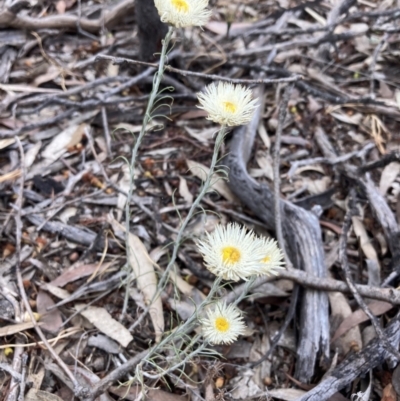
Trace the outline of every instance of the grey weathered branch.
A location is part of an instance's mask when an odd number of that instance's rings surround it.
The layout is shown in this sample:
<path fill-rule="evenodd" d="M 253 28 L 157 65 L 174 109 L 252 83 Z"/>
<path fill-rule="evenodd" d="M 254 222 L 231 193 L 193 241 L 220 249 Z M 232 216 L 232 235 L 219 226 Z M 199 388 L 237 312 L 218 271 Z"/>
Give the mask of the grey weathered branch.
<path fill-rule="evenodd" d="M 251 178 L 247 172 L 246 164 L 249 159 L 254 138 L 260 117 L 260 109 L 248 127 L 239 127 L 234 133 L 230 146 L 230 153 L 224 162 L 229 168 L 229 186 L 238 198 L 273 230 L 275 226 L 274 219 L 274 196 L 269 187 L 259 184 Z M 286 242 L 289 256 L 294 265 L 312 275 L 319 277 L 326 277 L 326 272 L 321 234 L 318 218 L 312 213 L 283 200 L 281 201 L 283 234 Z M 328 299 L 326 294 L 318 291 L 307 289 L 303 294 L 301 306 L 301 323 L 296 372 L 296 376 L 303 382 L 309 381 L 313 375 L 318 354 L 320 351 L 325 359 L 329 357 L 329 342 Z"/>
<path fill-rule="evenodd" d="M 334 369 L 332 373 L 314 388 L 295 401 L 325 401 L 354 380 L 380 364 L 387 358 L 391 356 L 390 352 L 386 348 L 381 339 L 377 337 L 370 342 L 361 352 L 353 354 Z M 384 332 L 385 335 L 393 347 L 398 348 L 400 339 L 400 313 L 390 323 Z"/>
<path fill-rule="evenodd" d="M 7 27 L 29 30 L 52 29 L 74 29 L 72 30 L 82 29 L 89 32 L 98 32 L 104 27 L 110 28 L 129 13 L 133 11 L 134 5 L 134 0 L 123 0 L 111 9 L 107 11 L 97 19 L 80 18 L 78 15 L 67 14 L 36 18 L 14 12 L 7 8 L 0 11 L 0 29 L 9 28 Z"/>

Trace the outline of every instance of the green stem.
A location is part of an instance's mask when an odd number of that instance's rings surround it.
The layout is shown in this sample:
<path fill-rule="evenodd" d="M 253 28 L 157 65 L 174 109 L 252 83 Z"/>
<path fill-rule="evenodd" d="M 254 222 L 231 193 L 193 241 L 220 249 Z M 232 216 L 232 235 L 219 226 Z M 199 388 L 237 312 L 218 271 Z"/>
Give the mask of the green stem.
<path fill-rule="evenodd" d="M 129 187 L 125 208 L 125 219 L 126 237 L 125 242 L 126 248 L 127 262 L 129 266 L 130 255 L 131 251 L 129 247 L 130 219 L 130 205 L 133 193 L 134 183 L 134 178 L 136 160 L 139 147 L 146 133 L 147 126 L 151 119 L 151 114 L 164 73 L 164 69 L 168 48 L 174 29 L 173 27 L 169 27 L 169 29 L 162 44 L 162 48 L 158 70 L 154 77 L 152 90 L 146 109 L 140 133 L 133 148 L 129 167 L 130 171 L 129 172 L 130 176 Z M 126 312 L 128 300 L 128 291 L 130 284 L 130 279 L 127 284 L 127 291 L 126 291 L 123 309 L 121 315 L 122 320 Z"/>
<path fill-rule="evenodd" d="M 139 326 L 149 311 L 153 301 L 159 297 L 168 279 L 170 270 L 172 269 L 176 260 L 179 248 L 183 238 L 185 230 L 204 196 L 209 191 L 214 172 L 218 161 L 219 152 L 227 132 L 226 126 L 221 126 L 216 138 L 210 169 L 205 181 L 203 183 L 200 193 L 194 201 L 185 218 L 178 232 L 176 240 L 175 239 L 171 258 L 157 286 L 157 291 L 148 307 L 129 329 L 131 332 L 135 327 Z"/>
<path fill-rule="evenodd" d="M 174 242 L 174 246 L 171 258 L 161 279 L 158 286 L 159 291 L 162 291 L 164 285 L 169 276 L 169 272 L 174 264 L 176 260 L 179 248 L 184 235 L 185 230 L 187 226 L 194 214 L 201 201 L 210 188 L 211 181 L 218 161 L 218 157 L 219 151 L 223 143 L 225 137 L 227 133 L 226 127 L 222 126 L 218 132 L 214 147 L 214 151 L 211 163 L 209 172 L 202 186 L 202 188 L 198 196 L 193 203 L 186 216 L 180 228 L 175 241 Z"/>

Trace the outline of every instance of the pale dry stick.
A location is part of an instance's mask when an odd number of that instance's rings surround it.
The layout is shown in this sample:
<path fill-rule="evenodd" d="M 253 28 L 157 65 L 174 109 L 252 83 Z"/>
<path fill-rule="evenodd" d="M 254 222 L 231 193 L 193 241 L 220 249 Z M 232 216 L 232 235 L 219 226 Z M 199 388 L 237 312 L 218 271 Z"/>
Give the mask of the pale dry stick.
<path fill-rule="evenodd" d="M 22 13 L 16 14 L 7 7 L 3 7 L 0 11 L 0 20 L 2 28 L 20 28 L 26 30 L 33 30 L 38 31 L 44 29 L 75 29 L 79 28 L 91 32 L 97 32 L 102 29 L 103 26 L 110 26 L 114 24 L 120 19 L 124 17 L 134 9 L 134 2 L 131 0 L 123 0 L 98 19 L 81 18 L 77 15 L 65 14 L 36 18 L 31 17 Z"/>
<path fill-rule="evenodd" d="M 361 174 L 378 168 L 382 168 L 393 162 L 400 162 L 400 151 L 396 150 L 393 151 L 384 155 L 379 159 L 366 164 L 359 167 L 357 172 Z"/>
<path fill-rule="evenodd" d="M 107 153 L 107 154 L 110 158 L 112 156 L 111 145 L 111 138 L 109 130 L 107 115 L 106 107 L 104 105 L 101 109 L 102 119 L 104 132 L 106 145 Z"/>
<path fill-rule="evenodd" d="M 56 98 L 61 98 L 70 97 L 76 94 L 80 94 L 101 85 L 107 85 L 116 82 L 123 83 L 132 79 L 132 77 L 116 76 L 118 77 L 111 77 L 99 78 L 95 80 L 82 85 L 77 86 L 72 88 L 65 92 L 61 92 L 57 94 L 53 95 L 44 95 L 40 94 L 36 96 L 30 97 L 25 99 L 21 99 L 18 103 L 19 106 L 29 106 L 39 104 L 41 108 L 42 106 L 45 107 L 52 104 Z M 37 112 L 41 109 L 32 109 L 32 112 Z"/>
<path fill-rule="evenodd" d="M 378 56 L 386 42 L 387 42 L 389 35 L 388 33 L 385 33 L 379 43 L 376 47 L 373 54 L 371 63 L 369 68 L 370 78 L 370 97 L 375 100 L 374 85 L 374 76 L 375 68 Z"/>
<path fill-rule="evenodd" d="M 274 196 L 275 226 L 275 230 L 279 245 L 283 253 L 286 265 L 288 269 L 293 270 L 293 265 L 286 251 L 282 228 L 280 193 L 280 154 L 282 133 L 287 114 L 287 108 L 291 92 L 293 88 L 293 84 L 289 84 L 285 89 L 280 103 L 278 115 L 278 126 L 276 131 L 273 160 Z M 295 313 L 299 289 L 298 286 L 294 286 L 288 313 L 286 315 L 284 322 L 279 331 L 272 340 L 271 346 L 266 354 L 258 360 L 248 365 L 253 368 L 257 366 L 264 361 L 268 359 L 273 352 L 283 334 L 289 325 Z"/>
<path fill-rule="evenodd" d="M 311 47 L 316 46 L 322 43 L 342 41 L 352 39 L 356 37 L 362 36 L 365 34 L 364 32 L 347 30 L 349 31 L 338 34 L 328 33 L 321 37 L 315 37 L 304 39 L 295 39 L 273 44 L 267 44 L 267 45 L 233 52 L 231 56 L 235 58 L 240 57 L 245 57 L 258 56 L 264 54 L 269 51 L 278 50 L 282 51 L 286 50 L 299 48 L 304 47 Z"/>
<path fill-rule="evenodd" d="M 284 256 L 285 262 L 288 269 L 293 269 L 293 265 L 290 260 L 287 253 L 282 229 L 281 204 L 280 197 L 280 160 L 281 140 L 283 129 L 287 114 L 287 110 L 288 104 L 293 87 L 293 84 L 286 86 L 280 103 L 278 115 L 278 126 L 276 131 L 273 158 L 273 175 L 274 181 L 273 185 L 274 193 L 274 210 L 276 238 Z"/>
<path fill-rule="evenodd" d="M 80 331 L 82 330 L 80 329 L 77 330 L 72 328 L 68 330 L 68 329 L 61 333 L 54 338 L 48 340 L 50 344 L 54 342 L 55 344 L 64 338 L 67 338 L 74 335 Z M 26 343 L 19 345 L 22 348 L 28 348 L 40 346 L 44 345 L 42 341 L 36 341 L 32 343 Z M 8 344 L 0 346 L 0 350 L 10 347 L 12 348 L 16 348 L 19 346 L 15 344 Z"/>
<path fill-rule="evenodd" d="M 0 363 L 0 370 L 2 370 L 8 373 L 16 380 L 20 382 L 21 382 L 22 378 L 22 374 L 14 370 L 12 366 L 8 364 L 4 363 Z"/>
<path fill-rule="evenodd" d="M 7 138 L 14 137 L 22 133 L 38 128 L 42 128 L 59 122 L 62 120 L 67 118 L 71 116 L 75 110 L 73 109 L 69 109 L 53 117 L 43 120 L 29 124 L 26 124 L 14 130 L 8 131 L 0 130 L 0 138 Z"/>
<path fill-rule="evenodd" d="M 23 343 L 23 339 L 18 339 L 16 345 L 13 357 L 12 368 L 14 372 L 20 372 L 22 367 L 22 361 L 23 349 L 20 344 Z M 20 388 L 20 380 L 17 379 L 16 376 L 12 376 L 11 381 L 9 387 L 9 392 L 7 396 L 6 401 L 17 401 L 18 396 L 18 392 Z M 21 379 L 22 381 L 22 374 Z"/>
<path fill-rule="evenodd" d="M 286 29 L 283 31 L 272 29 L 270 27 L 258 29 L 258 28 L 243 32 L 238 31 L 236 34 L 233 34 L 234 37 L 239 36 L 260 36 L 258 35 L 278 36 L 287 35 L 298 36 L 320 32 L 327 32 L 325 31 L 333 32 L 337 26 L 357 19 L 368 18 L 391 17 L 391 19 L 397 19 L 400 15 L 400 9 L 396 8 L 391 10 L 374 11 L 370 12 L 362 12 L 354 13 L 339 19 L 334 20 L 333 22 L 322 27 L 318 23 L 305 29 Z M 371 30 L 378 30 L 379 26 L 374 25 Z M 284 12 L 292 11 L 290 9 Z"/>
<path fill-rule="evenodd" d="M 24 288 L 20 266 L 20 261 L 18 256 L 16 267 L 17 282 L 24 306 L 34 326 L 34 328 L 40 338 L 53 358 L 70 379 L 74 386 L 74 391 L 76 396 L 85 395 L 87 390 L 82 387 L 67 366 L 62 360 L 49 343 L 43 332 L 40 328 L 34 316 Z M 16 230 L 16 254 L 20 255 L 21 250 L 22 230 L 22 224 L 21 215 L 23 195 L 25 180 L 25 160 L 23 147 L 19 138 L 15 137 L 20 153 L 20 160 L 22 173 L 20 180 L 20 186 L 16 203 L 18 208 L 15 214 Z"/>
<path fill-rule="evenodd" d="M 297 169 L 302 166 L 306 166 L 319 163 L 323 163 L 331 165 L 334 165 L 346 162 L 347 161 L 354 157 L 358 157 L 361 158 L 365 156 L 365 154 L 375 147 L 375 143 L 367 143 L 361 150 L 357 150 L 343 155 L 332 158 L 328 157 L 319 157 L 301 160 L 292 162 L 289 170 L 287 175 L 290 180 L 295 174 Z"/>
<path fill-rule="evenodd" d="M 270 84 L 290 82 L 298 81 L 304 78 L 300 75 L 294 75 L 290 77 L 287 77 L 275 79 L 237 79 L 216 75 L 210 74 L 206 74 L 195 72 L 189 70 L 185 70 L 179 69 L 166 65 L 164 67 L 166 71 L 177 73 L 183 76 L 194 76 L 207 79 L 214 81 L 225 81 L 237 84 Z M 157 67 L 158 64 L 123 58 L 104 55 L 98 55 L 97 58 L 100 59 L 104 59 L 112 61 L 115 64 L 121 64 L 126 63 L 142 65 L 153 67 Z"/>
<path fill-rule="evenodd" d="M 400 360 L 400 354 L 398 350 L 394 348 L 385 335 L 377 320 L 376 316 L 371 311 L 361 296 L 356 287 L 351 276 L 346 250 L 347 246 L 347 238 L 352 222 L 352 218 L 355 214 L 355 210 L 351 204 L 354 200 L 354 190 L 351 190 L 350 197 L 349 208 L 345 216 L 342 232 L 340 239 L 339 258 L 343 272 L 344 272 L 346 282 L 352 294 L 360 307 L 369 318 L 378 336 L 387 350 L 389 352 L 399 360 Z"/>
<path fill-rule="evenodd" d="M 327 31 L 325 37 L 333 34 L 335 29 L 335 25 L 339 19 L 341 15 L 347 12 L 354 3 L 356 3 L 356 0 L 340 0 L 335 2 L 327 17 L 327 24 L 330 28 Z M 318 51 L 318 57 L 324 60 L 329 53 L 329 47 L 333 44 L 329 43 L 321 45 Z M 357 34 L 357 32 L 354 33 Z"/>
<path fill-rule="evenodd" d="M 311 288 L 316 290 L 334 292 L 340 292 L 345 294 L 352 293 L 346 283 L 334 279 L 317 277 L 296 269 L 291 270 L 282 270 L 278 272 L 276 276 L 272 276 L 264 278 L 258 278 L 254 283 L 251 290 L 254 290 L 263 284 L 281 279 L 285 279 L 293 281 L 307 288 Z M 396 305 L 400 305 L 400 291 L 389 288 L 372 287 L 367 285 L 355 284 L 356 289 L 361 296 L 386 302 Z M 224 300 L 228 303 L 233 302 L 243 291 L 246 285 L 245 283 L 237 286 L 234 290 L 224 297 Z"/>
<path fill-rule="evenodd" d="M 44 60 L 46 60 L 49 65 L 56 68 L 58 71 L 61 77 L 61 86 L 64 92 L 68 90 L 67 89 L 65 85 L 65 73 L 71 74 L 72 76 L 73 72 L 65 69 L 57 60 L 50 56 L 46 53 L 43 47 L 42 40 L 38 33 L 34 31 L 30 32 L 36 39 L 38 43 L 39 50 Z"/>
<path fill-rule="evenodd" d="M 26 377 L 27 370 L 27 366 L 28 354 L 25 352 L 24 352 L 21 357 L 22 370 L 21 373 L 20 392 L 19 391 L 18 401 L 24 401 L 25 397 Z"/>

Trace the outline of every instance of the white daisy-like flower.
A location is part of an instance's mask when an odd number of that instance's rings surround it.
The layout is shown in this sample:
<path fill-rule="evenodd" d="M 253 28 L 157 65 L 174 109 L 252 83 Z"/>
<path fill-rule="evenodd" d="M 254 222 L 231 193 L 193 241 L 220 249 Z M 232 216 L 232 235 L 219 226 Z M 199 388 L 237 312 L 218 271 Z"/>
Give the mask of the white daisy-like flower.
<path fill-rule="evenodd" d="M 277 274 L 277 270 L 282 269 L 284 263 L 283 258 L 283 254 L 277 243 L 274 239 L 268 239 L 264 237 L 257 239 L 259 248 L 262 249 L 263 255 L 261 262 L 261 267 L 254 271 L 254 275 L 268 275 Z"/>
<path fill-rule="evenodd" d="M 204 338 L 212 344 L 229 344 L 236 341 L 237 337 L 245 333 L 246 327 L 243 321 L 240 310 L 233 305 L 229 305 L 227 306 L 225 302 L 219 302 L 212 311 L 207 311 L 207 318 L 202 319 L 201 322 Z"/>
<path fill-rule="evenodd" d="M 204 259 L 206 267 L 215 275 L 224 279 L 229 280 L 237 281 L 241 279 L 246 280 L 264 267 L 262 260 L 265 256 L 265 249 L 260 246 L 260 242 L 252 231 L 247 232 L 246 228 L 235 224 L 229 224 L 225 227 L 219 224 L 211 234 L 206 232 L 206 238 L 198 243 L 198 248 Z"/>
<path fill-rule="evenodd" d="M 208 0 L 153 0 L 160 16 L 161 21 L 179 28 L 194 26 L 202 26 L 207 23 L 211 15 L 211 11 L 207 9 L 208 4 Z"/>
<path fill-rule="evenodd" d="M 237 126 L 246 124 L 251 121 L 254 112 L 257 107 L 257 100 L 252 98 L 252 90 L 243 86 L 225 82 L 219 82 L 218 84 L 212 83 L 205 88 L 204 92 L 198 93 L 197 96 L 201 106 L 197 106 L 208 113 L 207 119 L 226 126 Z"/>

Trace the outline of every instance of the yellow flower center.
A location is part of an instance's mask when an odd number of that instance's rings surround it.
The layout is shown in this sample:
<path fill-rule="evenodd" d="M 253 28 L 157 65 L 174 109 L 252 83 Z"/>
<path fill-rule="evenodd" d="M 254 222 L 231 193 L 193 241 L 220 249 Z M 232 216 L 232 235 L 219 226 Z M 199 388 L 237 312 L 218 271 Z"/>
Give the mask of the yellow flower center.
<path fill-rule="evenodd" d="M 268 256 L 267 256 L 263 258 L 262 261 L 264 263 L 269 263 L 271 260 L 272 259 Z"/>
<path fill-rule="evenodd" d="M 185 0 L 172 0 L 172 4 L 178 12 L 184 13 L 188 13 L 189 11 L 189 5 L 187 1 Z"/>
<path fill-rule="evenodd" d="M 236 263 L 240 260 L 241 256 L 240 252 L 237 248 L 233 247 L 224 247 L 222 250 L 222 258 L 224 263 L 232 264 Z"/>
<path fill-rule="evenodd" d="M 229 101 L 225 101 L 224 103 L 223 101 L 223 106 L 226 112 L 230 113 L 232 114 L 236 112 L 237 108 L 237 106 L 233 103 Z"/>
<path fill-rule="evenodd" d="M 226 318 L 222 317 L 217 317 L 215 321 L 215 327 L 217 331 L 222 332 L 226 332 L 228 331 L 230 327 L 230 323 L 229 322 Z"/>

